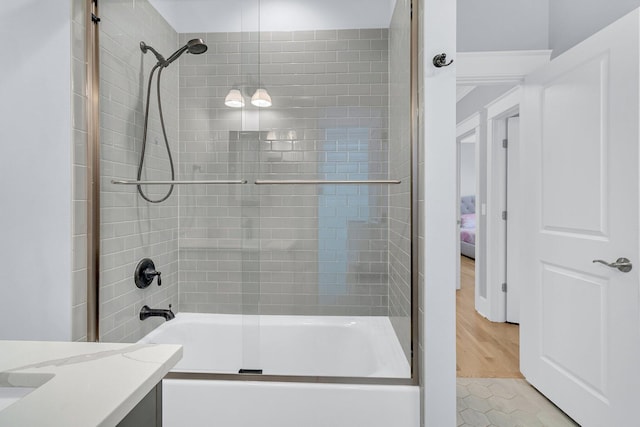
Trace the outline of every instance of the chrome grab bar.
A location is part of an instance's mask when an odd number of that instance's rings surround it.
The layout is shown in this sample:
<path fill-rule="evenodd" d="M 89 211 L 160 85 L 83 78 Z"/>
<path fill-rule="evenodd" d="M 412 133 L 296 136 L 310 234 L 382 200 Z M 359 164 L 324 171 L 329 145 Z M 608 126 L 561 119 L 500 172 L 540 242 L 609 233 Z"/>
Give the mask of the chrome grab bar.
<path fill-rule="evenodd" d="M 402 180 L 255 180 L 255 185 L 309 185 L 332 184 L 381 184 L 394 185 L 401 184 Z M 238 184 L 247 184 L 248 180 L 205 180 L 183 181 L 173 181 L 169 180 L 161 181 L 114 180 L 110 183 L 118 185 L 193 185 Z"/>
<path fill-rule="evenodd" d="M 286 185 L 290 184 L 297 185 L 304 185 L 327 184 L 385 184 L 394 185 L 399 184 L 403 181 L 397 180 L 255 180 L 255 185 Z"/>
<path fill-rule="evenodd" d="M 111 180 L 111 184 L 124 185 L 190 185 L 203 184 L 207 185 L 220 184 L 245 184 L 248 182 L 245 180 L 207 180 L 185 181 L 146 181 L 124 180 Z"/>

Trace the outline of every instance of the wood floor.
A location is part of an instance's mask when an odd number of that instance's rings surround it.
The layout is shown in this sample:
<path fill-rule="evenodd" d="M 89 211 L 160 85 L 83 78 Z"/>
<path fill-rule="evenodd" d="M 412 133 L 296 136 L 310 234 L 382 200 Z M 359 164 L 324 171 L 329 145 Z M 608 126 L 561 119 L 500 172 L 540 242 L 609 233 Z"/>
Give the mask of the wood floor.
<path fill-rule="evenodd" d="M 475 264 L 474 260 L 461 256 L 461 289 L 457 291 L 457 324 L 456 328 L 457 346 L 457 377 L 489 378 L 524 378 L 519 370 L 519 325 L 491 322 L 478 314 L 474 307 L 474 272 Z"/>

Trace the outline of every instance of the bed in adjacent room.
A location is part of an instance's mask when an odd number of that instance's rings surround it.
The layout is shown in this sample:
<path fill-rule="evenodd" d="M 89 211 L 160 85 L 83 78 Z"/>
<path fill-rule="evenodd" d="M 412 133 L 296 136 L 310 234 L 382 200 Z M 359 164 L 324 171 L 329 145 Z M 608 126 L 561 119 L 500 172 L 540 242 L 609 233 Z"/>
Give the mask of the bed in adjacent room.
<path fill-rule="evenodd" d="M 460 222 L 460 242 L 461 254 L 470 258 L 475 259 L 476 222 L 475 205 L 475 195 L 461 197 L 460 206 L 460 211 L 461 215 Z"/>

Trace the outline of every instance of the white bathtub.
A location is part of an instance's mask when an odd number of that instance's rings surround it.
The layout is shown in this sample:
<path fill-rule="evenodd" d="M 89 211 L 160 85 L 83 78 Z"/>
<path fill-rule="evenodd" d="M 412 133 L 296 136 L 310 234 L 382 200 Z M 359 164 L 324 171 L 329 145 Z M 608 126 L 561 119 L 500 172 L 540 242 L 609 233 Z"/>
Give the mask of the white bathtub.
<path fill-rule="evenodd" d="M 183 357 L 173 372 L 237 373 L 241 369 L 262 369 L 264 375 L 345 377 L 410 378 L 410 368 L 388 319 L 383 317 L 289 316 L 251 316 L 179 313 L 174 320 L 165 323 L 141 340 L 146 343 L 175 343 L 183 345 Z M 329 384 L 307 383 L 168 379 L 163 381 L 163 414 L 165 426 L 270 427 L 417 427 L 419 423 L 419 390 L 415 386 Z"/>

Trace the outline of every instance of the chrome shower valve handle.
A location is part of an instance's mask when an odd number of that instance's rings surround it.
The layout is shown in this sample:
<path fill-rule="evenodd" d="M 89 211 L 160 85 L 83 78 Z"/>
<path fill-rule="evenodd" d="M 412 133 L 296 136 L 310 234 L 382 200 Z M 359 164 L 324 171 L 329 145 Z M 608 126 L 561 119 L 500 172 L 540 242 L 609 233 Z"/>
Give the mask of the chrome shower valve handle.
<path fill-rule="evenodd" d="M 152 260 L 148 258 L 143 258 L 138 264 L 134 272 L 134 281 L 137 287 L 141 289 L 145 289 L 152 283 L 154 278 L 157 277 L 158 286 L 161 286 L 161 272 L 156 270 L 155 266 Z"/>
<path fill-rule="evenodd" d="M 161 286 L 161 272 L 157 271 L 156 270 L 151 268 L 147 268 L 144 272 L 145 275 L 148 281 L 152 282 L 154 277 L 157 277 L 157 282 L 158 286 Z"/>

